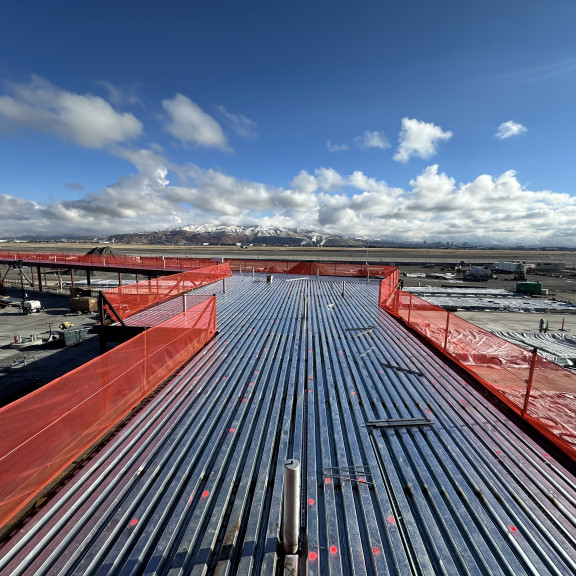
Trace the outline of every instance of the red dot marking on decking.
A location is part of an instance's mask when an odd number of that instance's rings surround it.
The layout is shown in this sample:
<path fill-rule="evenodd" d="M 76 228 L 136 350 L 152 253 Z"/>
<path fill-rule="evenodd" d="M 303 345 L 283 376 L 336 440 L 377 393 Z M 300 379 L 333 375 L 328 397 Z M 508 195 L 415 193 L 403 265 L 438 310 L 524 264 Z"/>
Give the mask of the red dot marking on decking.
<path fill-rule="evenodd" d="M 550 456 L 548 454 L 544 453 L 543 456 L 545 458 L 549 458 Z"/>
<path fill-rule="evenodd" d="M 243 402 L 247 402 L 247 398 L 243 398 L 242 402 L 243 400 Z"/>
<path fill-rule="evenodd" d="M 229 432 L 230 431 L 231 432 L 235 432 L 235 428 L 230 428 Z"/>
<path fill-rule="evenodd" d="M 513 532 L 518 532 L 518 528 L 512 525 L 511 527 L 510 525 L 510 530 Z"/>
<path fill-rule="evenodd" d="M 352 393 L 354 396 L 356 393 L 356 391 L 353 390 Z"/>
<path fill-rule="evenodd" d="M 502 454 L 502 452 L 498 450 L 495 452 L 498 454 Z"/>
<path fill-rule="evenodd" d="M 331 546 L 330 547 L 330 553 L 332 554 L 336 554 L 338 551 L 337 547 L 333 545 Z"/>
<path fill-rule="evenodd" d="M 361 483 L 365 483 L 367 481 L 363 478 L 361 477 L 357 479 L 359 480 L 358 481 Z"/>
<path fill-rule="evenodd" d="M 209 494 L 209 491 L 205 490 L 207 491 L 203 491 L 202 496 L 202 498 L 206 498 Z"/>
<path fill-rule="evenodd" d="M 311 393 L 312 393 L 312 389 L 308 389 L 308 392 Z"/>
<path fill-rule="evenodd" d="M 325 481 L 326 484 L 330 484 L 331 480 L 330 478 L 326 478 Z"/>
<path fill-rule="evenodd" d="M 316 560 L 318 556 L 317 553 L 312 551 L 313 552 L 310 552 L 308 557 L 310 561 L 314 561 Z"/>
<path fill-rule="evenodd" d="M 387 517 L 387 519 L 390 524 L 394 524 L 395 522 L 395 517 L 391 515 Z"/>
<path fill-rule="evenodd" d="M 249 386 L 253 386 L 254 384 L 254 382 L 250 382 L 249 385 Z"/>
<path fill-rule="evenodd" d="M 137 518 L 133 518 L 130 522 L 130 526 L 136 526 L 138 522 L 138 519 Z"/>
<path fill-rule="evenodd" d="M 311 506 L 315 504 L 315 500 L 311 498 L 308 499 L 308 504 Z"/>
<path fill-rule="evenodd" d="M 309 376 L 309 379 L 313 379 L 313 376 Z"/>
<path fill-rule="evenodd" d="M 378 555 L 380 553 L 380 549 L 377 547 L 373 547 L 373 550 L 374 554 Z"/>

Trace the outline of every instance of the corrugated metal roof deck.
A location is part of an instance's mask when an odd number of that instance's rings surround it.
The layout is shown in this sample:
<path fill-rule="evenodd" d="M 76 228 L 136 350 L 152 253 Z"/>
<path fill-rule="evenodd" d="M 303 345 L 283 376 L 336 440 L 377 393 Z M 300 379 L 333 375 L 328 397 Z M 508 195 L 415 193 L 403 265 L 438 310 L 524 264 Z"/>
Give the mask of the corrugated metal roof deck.
<path fill-rule="evenodd" d="M 258 277 L 236 275 L 228 281 L 227 292 L 218 294 L 219 335 L 113 437 L 0 549 L 2 574 L 272 574 L 282 567 L 281 548 L 277 543 L 281 520 L 283 463 L 293 457 L 302 463 L 302 518 L 300 574 L 576 574 L 576 488 L 574 476 L 394 320 L 377 307 L 377 283 L 347 280 L 343 298 L 341 280 L 276 277 L 271 284 Z M 427 417 L 433 424 L 383 428 L 366 425 L 372 420 Z"/>

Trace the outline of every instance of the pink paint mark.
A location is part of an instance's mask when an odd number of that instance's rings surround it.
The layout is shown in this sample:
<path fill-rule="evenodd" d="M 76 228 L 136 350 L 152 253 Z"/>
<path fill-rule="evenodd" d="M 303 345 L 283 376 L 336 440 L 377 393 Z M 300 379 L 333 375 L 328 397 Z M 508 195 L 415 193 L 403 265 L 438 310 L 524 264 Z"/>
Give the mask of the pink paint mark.
<path fill-rule="evenodd" d="M 242 402 L 243 400 L 243 402 L 247 402 L 247 398 L 243 398 Z"/>
<path fill-rule="evenodd" d="M 133 518 L 130 522 L 130 526 L 134 527 L 135 526 L 138 524 L 138 520 L 137 518 Z"/>
<path fill-rule="evenodd" d="M 312 389 L 308 389 L 308 392 L 311 393 L 312 393 Z"/>
<path fill-rule="evenodd" d="M 314 561 L 316 560 L 318 556 L 316 552 L 311 551 L 308 556 L 308 557 L 310 561 Z"/>
<path fill-rule="evenodd" d="M 250 382 L 249 385 L 250 386 L 254 386 L 254 382 Z"/>
<path fill-rule="evenodd" d="M 209 496 L 209 491 L 205 490 L 202 494 L 202 498 L 205 498 Z"/>
<path fill-rule="evenodd" d="M 337 554 L 338 550 L 336 546 L 332 545 L 331 547 L 330 545 L 330 553 L 333 554 Z"/>
<path fill-rule="evenodd" d="M 230 428 L 230 430 L 228 430 L 232 433 L 235 432 L 236 429 L 234 428 Z"/>
<path fill-rule="evenodd" d="M 518 528 L 513 525 L 511 526 L 510 527 L 510 531 L 515 533 L 518 532 Z"/>
<path fill-rule="evenodd" d="M 387 520 L 389 524 L 395 524 L 395 517 L 391 515 L 389 516 L 388 516 Z"/>
<path fill-rule="evenodd" d="M 354 395 L 356 395 L 356 391 L 353 390 L 351 393 Z"/>
<path fill-rule="evenodd" d="M 315 500 L 311 498 L 308 499 L 308 504 L 311 506 L 315 504 Z"/>
<path fill-rule="evenodd" d="M 326 484 L 330 484 L 331 483 L 331 479 L 330 478 L 326 478 L 325 481 Z"/>
<path fill-rule="evenodd" d="M 380 553 L 380 549 L 377 547 L 373 547 L 373 552 L 376 556 L 377 555 Z"/>

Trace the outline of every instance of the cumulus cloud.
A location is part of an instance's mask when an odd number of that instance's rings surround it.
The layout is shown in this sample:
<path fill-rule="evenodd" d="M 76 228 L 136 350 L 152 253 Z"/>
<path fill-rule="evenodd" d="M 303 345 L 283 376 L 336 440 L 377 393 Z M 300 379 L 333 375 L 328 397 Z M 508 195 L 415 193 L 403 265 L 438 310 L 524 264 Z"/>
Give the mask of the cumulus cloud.
<path fill-rule="evenodd" d="M 444 131 L 438 126 L 432 123 L 428 123 L 414 119 L 403 118 L 401 131 L 399 135 L 399 146 L 394 156 L 394 160 L 405 163 L 413 157 L 428 159 L 436 154 L 438 144 L 443 141 L 449 140 L 453 134 L 449 131 Z"/>
<path fill-rule="evenodd" d="M 364 150 L 374 148 L 383 150 L 389 148 L 390 144 L 388 140 L 383 132 L 373 131 L 366 131 L 360 136 L 354 138 L 355 145 L 359 148 Z"/>
<path fill-rule="evenodd" d="M 164 126 L 166 131 L 183 143 L 206 148 L 228 149 L 227 140 L 221 127 L 215 119 L 204 111 L 194 102 L 187 97 L 178 93 L 174 98 L 162 100 L 162 105 L 168 116 L 168 121 Z"/>
<path fill-rule="evenodd" d="M 321 167 L 311 171 L 301 170 L 287 187 L 277 187 L 254 181 L 240 179 L 217 170 L 206 170 L 194 164 L 174 166 L 157 150 L 116 148 L 112 152 L 133 164 L 135 172 L 96 192 L 83 192 L 79 199 L 40 204 L 7 194 L 0 195 L 0 221 L 3 234 L 20 234 L 24 220 L 27 229 L 49 234 L 99 234 L 162 229 L 198 223 L 249 225 L 258 223 L 274 226 L 315 229 L 365 238 L 378 238 L 398 241 L 449 240 L 486 244 L 566 245 L 574 247 L 573 224 L 576 214 L 576 197 L 545 190 L 532 190 L 522 185 L 514 171 L 507 171 L 497 175 L 481 174 L 469 182 L 459 183 L 435 164 L 427 167 L 408 182 L 406 188 L 394 187 L 361 171 L 342 173 L 330 167 Z M 171 174 L 185 174 L 185 184 L 171 183 Z"/>
<path fill-rule="evenodd" d="M 495 136 L 500 140 L 512 137 L 518 135 L 526 133 L 528 131 L 526 127 L 519 123 L 509 120 L 511 121 L 504 122 L 500 125 Z"/>
<path fill-rule="evenodd" d="M 60 89 L 41 77 L 33 76 L 28 84 L 8 84 L 10 94 L 0 95 L 0 118 L 13 128 L 26 128 L 54 134 L 88 148 L 100 149 L 138 137 L 142 132 L 142 124 L 131 114 L 117 112 L 105 99 L 89 94 L 78 94 Z"/>
<path fill-rule="evenodd" d="M 241 114 L 235 114 L 231 113 L 223 106 L 214 106 L 222 116 L 227 125 L 241 137 L 249 140 L 257 138 L 256 123 L 250 119 Z"/>

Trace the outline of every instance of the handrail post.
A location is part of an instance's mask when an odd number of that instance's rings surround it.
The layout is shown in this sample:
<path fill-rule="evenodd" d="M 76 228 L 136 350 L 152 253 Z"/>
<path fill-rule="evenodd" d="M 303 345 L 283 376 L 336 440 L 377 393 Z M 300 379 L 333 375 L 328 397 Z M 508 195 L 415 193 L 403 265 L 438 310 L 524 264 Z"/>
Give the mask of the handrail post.
<path fill-rule="evenodd" d="M 447 317 L 445 329 L 445 338 L 443 350 L 443 353 L 446 354 L 447 345 L 449 332 L 448 331 L 450 321 L 450 317 L 451 315 L 450 311 L 447 311 Z"/>
<path fill-rule="evenodd" d="M 537 356 L 537 347 L 533 347 L 532 356 L 531 361 L 530 370 L 527 382 L 526 394 L 525 399 L 524 405 L 521 414 L 522 418 L 525 418 L 525 415 L 528 409 L 529 400 L 531 391 L 532 384 L 534 372 Z"/>
<path fill-rule="evenodd" d="M 410 291 L 409 296 L 409 305 L 408 316 L 406 322 L 408 324 L 410 324 L 410 319 L 412 308 L 412 297 L 413 295 Z"/>

